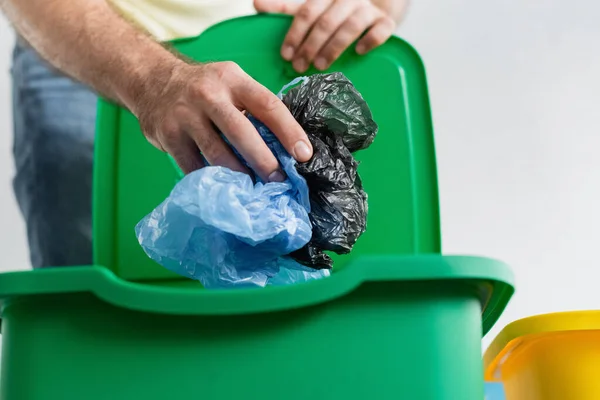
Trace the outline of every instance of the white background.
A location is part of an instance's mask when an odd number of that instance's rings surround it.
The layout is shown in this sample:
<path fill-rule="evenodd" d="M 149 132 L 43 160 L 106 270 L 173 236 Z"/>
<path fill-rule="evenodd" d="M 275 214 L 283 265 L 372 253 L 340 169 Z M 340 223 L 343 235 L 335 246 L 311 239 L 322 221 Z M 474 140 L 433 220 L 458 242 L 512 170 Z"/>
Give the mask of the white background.
<path fill-rule="evenodd" d="M 511 264 L 517 277 L 517 292 L 508 309 L 486 342 L 505 324 L 517 318 L 539 313 L 566 310 L 600 308 L 599 273 L 597 262 L 600 192 L 600 135 L 598 131 L 600 99 L 600 3 L 593 0 L 507 0 L 494 2 L 477 0 L 413 0 L 409 14 L 399 33 L 421 52 L 427 67 L 436 133 L 441 199 L 444 249 L 446 253 L 478 254 L 498 258 Z M 11 181 L 13 175 L 9 67 L 13 36 L 6 21 L 0 18 L 0 269 L 5 270 L 26 268 L 28 264 L 24 227 L 12 194 Z"/>

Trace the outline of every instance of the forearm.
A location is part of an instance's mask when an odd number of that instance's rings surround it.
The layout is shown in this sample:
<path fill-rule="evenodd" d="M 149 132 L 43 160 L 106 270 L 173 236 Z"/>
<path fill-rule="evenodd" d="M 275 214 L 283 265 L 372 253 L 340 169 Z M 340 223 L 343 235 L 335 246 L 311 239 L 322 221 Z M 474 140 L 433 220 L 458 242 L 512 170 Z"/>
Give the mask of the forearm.
<path fill-rule="evenodd" d="M 181 62 L 177 57 L 127 22 L 111 9 L 105 0 L 0 0 L 1 7 L 18 32 L 35 48 L 38 53 L 61 71 L 90 86 L 102 94 L 120 103 L 133 110 L 140 96 L 153 85 L 164 85 L 169 79 L 173 68 Z"/>
<path fill-rule="evenodd" d="M 384 11 L 392 18 L 398 23 L 400 23 L 404 16 L 409 0 L 371 0 L 373 4 Z"/>

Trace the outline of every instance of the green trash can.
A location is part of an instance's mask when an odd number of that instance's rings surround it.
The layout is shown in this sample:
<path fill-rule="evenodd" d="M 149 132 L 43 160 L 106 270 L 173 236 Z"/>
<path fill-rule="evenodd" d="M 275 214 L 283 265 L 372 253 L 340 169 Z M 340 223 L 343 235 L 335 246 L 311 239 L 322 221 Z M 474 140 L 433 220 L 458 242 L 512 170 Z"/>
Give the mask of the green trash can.
<path fill-rule="evenodd" d="M 367 57 L 358 58 L 349 51 L 331 68 L 345 73 L 367 99 L 381 132 L 371 148 L 358 156 L 363 162 L 360 172 L 370 199 L 369 229 L 351 255 L 336 258 L 336 271 L 327 279 L 288 287 L 211 291 L 202 289 L 198 283 L 176 276 L 149 260 L 137 244 L 133 226 L 167 196 L 178 176 L 167 157 L 146 142 L 133 115 L 104 101 L 99 106 L 94 198 L 94 265 L 0 274 L 0 288 L 3 348 L 0 387 L 1 400 L 197 399 L 326 400 L 371 399 L 480 400 L 484 397 L 480 338 L 496 321 L 513 293 L 511 272 L 502 262 L 476 257 L 446 257 L 441 255 L 437 186 L 432 126 L 424 69 L 416 52 L 402 40 L 394 38 Z M 252 76 L 275 91 L 295 76 L 289 65 L 280 60 L 278 48 L 290 21 L 287 17 L 262 15 L 226 21 L 210 29 L 197 38 L 175 42 L 176 49 L 199 61 L 235 60 Z"/>

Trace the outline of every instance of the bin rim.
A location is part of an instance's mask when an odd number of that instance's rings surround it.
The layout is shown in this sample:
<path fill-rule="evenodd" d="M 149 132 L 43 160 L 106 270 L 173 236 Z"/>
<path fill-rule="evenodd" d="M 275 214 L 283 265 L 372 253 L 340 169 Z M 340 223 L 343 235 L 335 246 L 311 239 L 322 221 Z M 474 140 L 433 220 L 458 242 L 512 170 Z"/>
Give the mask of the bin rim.
<path fill-rule="evenodd" d="M 274 312 L 310 306 L 333 300 L 349 293 L 366 283 L 393 281 L 413 282 L 442 281 L 474 284 L 482 304 L 483 334 L 488 332 L 501 315 L 514 291 L 512 271 L 503 262 L 487 258 L 466 256 L 433 255 L 381 256 L 361 257 L 351 262 L 343 269 L 324 279 L 290 286 L 243 289 L 206 290 L 192 280 L 134 282 L 121 279 L 108 269 L 101 266 L 50 268 L 27 271 L 0 273 L 0 300 L 4 301 L 15 296 L 88 292 L 113 305 L 137 311 L 178 315 L 229 315 Z"/>
<path fill-rule="evenodd" d="M 513 352 L 520 344 L 534 340 L 546 334 L 561 333 L 576 331 L 600 330 L 600 310 L 581 310 L 577 311 L 568 311 L 542 314 L 528 317 L 513 321 L 509 324 L 497 335 L 484 353 L 484 367 L 486 380 L 494 380 L 497 371 Z"/>

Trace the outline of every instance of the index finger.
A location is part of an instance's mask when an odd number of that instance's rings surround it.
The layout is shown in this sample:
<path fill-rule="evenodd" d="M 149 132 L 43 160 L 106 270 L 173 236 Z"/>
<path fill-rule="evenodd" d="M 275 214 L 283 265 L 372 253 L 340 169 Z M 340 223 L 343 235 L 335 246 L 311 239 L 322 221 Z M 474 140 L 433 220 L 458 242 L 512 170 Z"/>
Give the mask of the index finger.
<path fill-rule="evenodd" d="M 288 109 L 280 99 L 266 88 L 249 77 L 245 84 L 239 86 L 236 95 L 243 107 L 269 128 L 279 140 L 287 151 L 299 162 L 304 162 L 309 161 L 312 156 L 313 151 L 312 146 L 305 132 L 292 115 Z"/>

